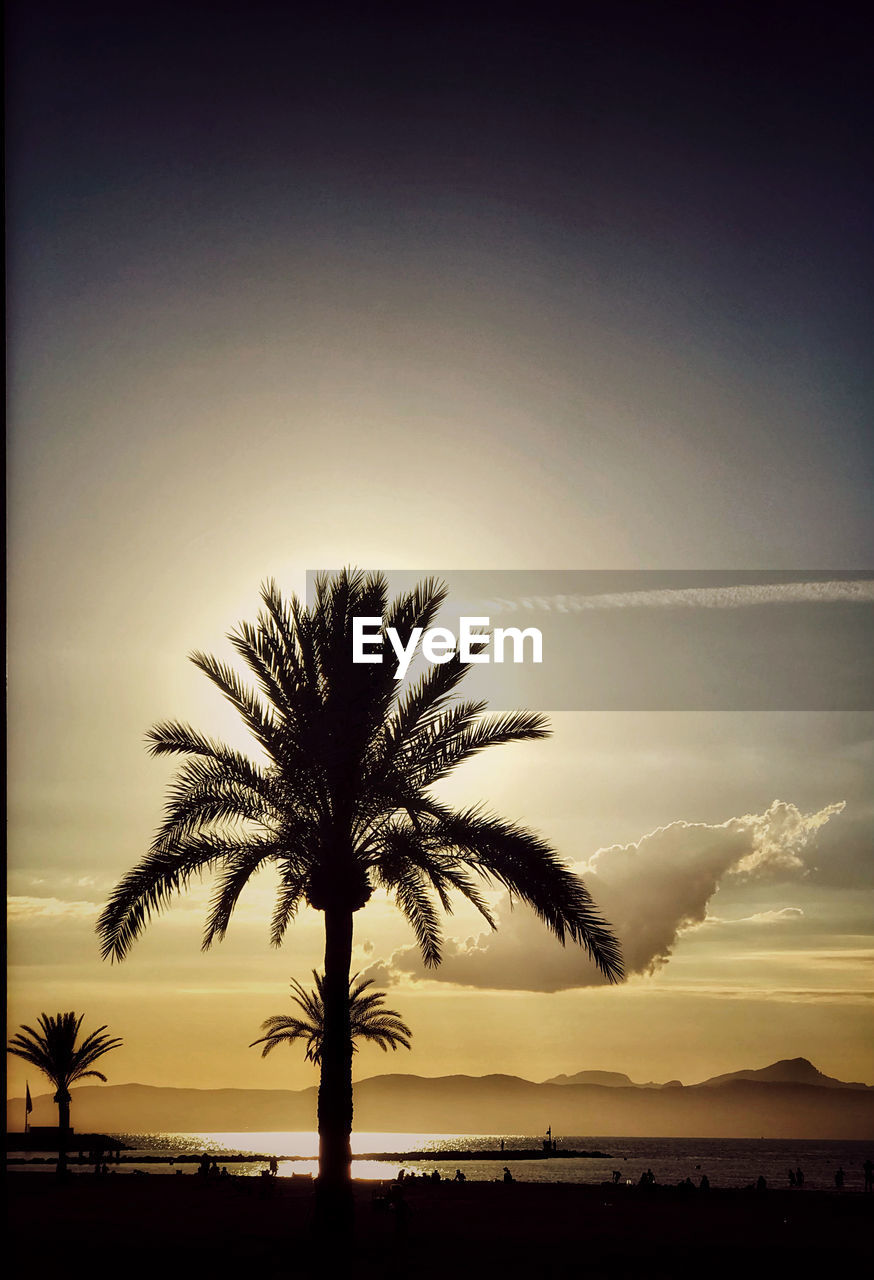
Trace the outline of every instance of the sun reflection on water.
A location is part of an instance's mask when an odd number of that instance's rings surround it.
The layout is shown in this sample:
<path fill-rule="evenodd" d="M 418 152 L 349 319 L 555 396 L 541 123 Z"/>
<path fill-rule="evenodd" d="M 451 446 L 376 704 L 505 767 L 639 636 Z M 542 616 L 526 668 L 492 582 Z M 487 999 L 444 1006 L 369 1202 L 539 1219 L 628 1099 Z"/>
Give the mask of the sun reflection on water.
<path fill-rule="evenodd" d="M 257 1177 L 266 1168 L 269 1157 L 276 1157 L 279 1163 L 279 1175 L 285 1177 L 316 1177 L 318 1173 L 318 1134 L 313 1131 L 288 1132 L 284 1131 L 216 1131 L 212 1132 L 170 1132 L 136 1137 L 136 1149 L 141 1152 L 170 1153 L 188 1162 L 206 1152 L 221 1164 L 223 1159 L 235 1158 L 231 1170 L 238 1176 Z M 408 1173 L 421 1172 L 422 1166 L 417 1161 L 367 1160 L 354 1157 L 374 1153 L 436 1152 L 458 1147 L 458 1135 L 442 1133 L 409 1133 L 355 1132 L 352 1136 L 352 1178 L 382 1181 L 395 1179 L 402 1167 Z M 494 1145 L 496 1140 L 484 1134 L 481 1139 L 483 1146 Z M 477 1137 L 467 1136 L 466 1142 L 478 1142 Z"/>
<path fill-rule="evenodd" d="M 272 1156 L 282 1159 L 293 1159 L 305 1172 L 304 1163 L 318 1158 L 318 1134 L 313 1131 L 288 1132 L 284 1131 L 167 1133 L 150 1135 L 155 1148 L 176 1150 L 180 1155 L 233 1153 Z M 352 1156 L 373 1153 L 402 1153 L 414 1151 L 438 1151 L 458 1146 L 459 1134 L 429 1133 L 352 1132 Z M 484 1147 L 496 1144 L 496 1139 L 488 1135 L 465 1135 L 464 1145 L 481 1143 Z"/>

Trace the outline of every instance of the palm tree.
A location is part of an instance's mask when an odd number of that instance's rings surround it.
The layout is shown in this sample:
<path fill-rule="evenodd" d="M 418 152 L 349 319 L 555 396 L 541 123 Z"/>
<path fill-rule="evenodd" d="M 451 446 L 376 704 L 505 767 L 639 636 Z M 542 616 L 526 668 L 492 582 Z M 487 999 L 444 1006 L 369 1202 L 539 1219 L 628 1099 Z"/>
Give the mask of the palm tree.
<path fill-rule="evenodd" d="M 262 1057 L 266 1057 L 278 1044 L 306 1040 L 305 1058 L 317 1064 L 321 1063 L 325 1030 L 324 975 L 314 970 L 315 989 L 307 990 L 295 980 L 290 980 L 294 993 L 291 998 L 303 1011 L 304 1016 L 275 1015 L 266 1019 L 261 1026 L 266 1035 L 251 1043 L 250 1048 L 263 1043 Z M 386 993 L 381 991 L 368 992 L 367 988 L 373 985 L 373 979 L 357 981 L 360 975 L 356 974 L 350 979 L 349 998 L 350 1035 L 352 1052 L 357 1052 L 356 1040 L 362 1039 L 377 1044 L 384 1051 L 401 1047 L 410 1048 L 411 1031 L 396 1011 L 382 1007 Z"/>
<path fill-rule="evenodd" d="M 53 1100 L 59 1107 L 59 1154 L 57 1168 L 58 1175 L 66 1174 L 66 1153 L 70 1130 L 71 1085 L 79 1080 L 90 1077 L 105 1082 L 107 1078 L 102 1072 L 92 1069 L 92 1064 L 105 1054 L 123 1044 L 122 1039 L 105 1037 L 106 1026 L 101 1026 L 77 1045 L 79 1032 L 84 1016 L 69 1012 L 51 1016 L 44 1013 L 39 1014 L 39 1031 L 23 1024 L 17 1034 L 11 1038 L 7 1051 L 37 1067 L 50 1081 L 56 1090 Z"/>
<path fill-rule="evenodd" d="M 378 888 L 387 892 L 409 920 L 428 966 L 441 958 L 440 907 L 450 911 L 453 891 L 470 901 L 494 929 L 494 920 L 477 881 L 499 885 L 530 905 L 559 940 L 580 943 L 610 982 L 622 977 L 619 943 L 599 915 L 584 885 L 539 835 L 476 807 L 454 812 L 431 789 L 459 764 L 489 746 L 549 735 L 546 719 L 524 711 L 485 717 L 486 703 L 456 700 L 455 692 L 467 669 L 458 656 L 432 666 L 406 690 L 395 678 L 389 627 L 407 644 L 414 629 L 433 625 L 447 589 L 430 579 L 389 604 L 384 575 L 347 570 L 317 577 L 312 605 L 283 599 L 273 581 L 262 586 L 263 608 L 255 623 L 240 623 L 228 637 L 258 685 L 251 690 L 231 666 L 199 651 L 190 658 L 236 708 L 264 758 L 263 764 L 175 720 L 157 725 L 148 734 L 152 754 L 184 757 L 169 794 L 163 823 L 146 857 L 118 883 L 97 925 L 104 957 L 123 959 L 149 919 L 205 870 L 218 875 L 203 938 L 204 949 L 224 936 L 238 898 L 252 875 L 270 862 L 279 870 L 280 883 L 271 925 L 271 942 L 277 946 L 303 903 L 324 913 L 324 1027 L 318 1107 L 319 1147 L 318 1216 L 335 1237 L 351 1227 L 351 1153 L 352 1101 L 349 995 L 354 916 Z M 356 616 L 383 618 L 382 662 L 353 663 L 353 620 Z"/>

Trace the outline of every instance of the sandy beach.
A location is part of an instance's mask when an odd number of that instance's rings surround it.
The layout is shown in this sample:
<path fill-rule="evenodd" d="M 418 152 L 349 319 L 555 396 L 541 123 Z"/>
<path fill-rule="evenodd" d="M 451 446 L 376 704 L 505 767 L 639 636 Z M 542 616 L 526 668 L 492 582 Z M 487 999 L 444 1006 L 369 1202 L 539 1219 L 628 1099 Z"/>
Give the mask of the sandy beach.
<path fill-rule="evenodd" d="M 356 1183 L 357 1238 L 352 1272 L 363 1277 L 410 1275 L 425 1280 L 450 1274 L 547 1278 L 582 1275 L 593 1277 L 759 1276 L 863 1273 L 874 1259 L 871 1242 L 874 1195 L 805 1191 L 717 1191 L 684 1193 L 676 1188 L 581 1187 L 573 1185 L 425 1182 L 408 1185 L 406 1225 L 380 1201 L 372 1184 Z M 91 1276 L 98 1271 L 229 1277 L 256 1271 L 262 1277 L 323 1274 L 323 1265 L 311 1237 L 312 1185 L 304 1181 L 231 1178 L 207 1184 L 192 1176 L 78 1175 L 60 1187 L 53 1177 L 12 1173 L 7 1178 L 12 1259 L 22 1266 L 38 1257 L 45 1274 L 57 1267 L 70 1277 Z"/>

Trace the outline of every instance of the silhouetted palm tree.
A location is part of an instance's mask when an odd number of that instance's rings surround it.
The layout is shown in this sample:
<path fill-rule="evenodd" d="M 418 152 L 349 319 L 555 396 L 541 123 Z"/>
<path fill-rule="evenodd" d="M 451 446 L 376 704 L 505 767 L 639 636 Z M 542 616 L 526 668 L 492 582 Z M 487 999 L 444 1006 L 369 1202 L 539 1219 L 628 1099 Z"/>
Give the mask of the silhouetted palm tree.
<path fill-rule="evenodd" d="M 430 579 L 389 605 L 384 576 L 346 570 L 317 578 L 312 606 L 284 600 L 272 581 L 262 588 L 263 609 L 255 624 L 241 623 L 228 637 L 258 683 L 258 692 L 247 687 L 231 666 L 199 651 L 191 659 L 235 706 L 266 760 L 263 765 L 177 721 L 157 725 L 149 734 L 151 753 L 186 756 L 170 791 L 165 820 L 146 858 L 120 881 L 98 923 L 104 956 L 122 960 L 150 917 L 205 869 L 218 873 L 204 934 L 203 947 L 224 936 L 239 895 L 254 872 L 273 862 L 281 875 L 270 940 L 277 946 L 302 903 L 325 913 L 324 1030 L 319 1097 L 319 1221 L 330 1220 L 335 1235 L 351 1220 L 350 1143 L 352 1104 L 349 992 L 354 914 L 366 904 L 375 888 L 387 890 L 410 921 L 428 966 L 440 962 L 440 906 L 449 910 L 452 890 L 467 898 L 495 926 L 476 881 L 495 882 L 529 905 L 560 940 L 580 943 L 611 982 L 622 976 L 619 946 L 581 882 L 539 835 L 473 807 L 457 813 L 440 801 L 430 788 L 463 761 L 491 745 L 548 736 L 546 719 L 523 711 L 485 718 L 484 702 L 455 702 L 455 690 L 468 668 L 457 655 L 431 667 L 405 692 L 395 677 L 389 626 L 407 644 L 414 629 L 432 626 L 447 590 Z M 382 617 L 381 662 L 353 663 L 353 618 Z"/>
<path fill-rule="evenodd" d="M 291 983 L 294 993 L 291 998 L 303 1011 L 304 1016 L 282 1015 L 270 1016 L 261 1025 L 266 1034 L 249 1046 L 263 1045 L 262 1057 L 266 1057 L 278 1044 L 306 1040 L 305 1058 L 317 1064 L 321 1062 L 325 1030 L 324 975 L 314 970 L 315 989 L 308 990 L 292 978 Z M 410 1048 L 411 1031 L 395 1010 L 382 1008 L 386 994 L 382 991 L 366 991 L 373 983 L 372 979 L 358 981 L 358 973 L 350 979 L 349 997 L 350 1036 L 352 1052 L 357 1051 L 356 1041 L 360 1039 L 377 1044 L 384 1051 L 401 1047 Z"/>
<path fill-rule="evenodd" d="M 123 1044 L 121 1039 L 104 1036 L 105 1024 L 76 1044 L 84 1016 L 69 1012 L 51 1016 L 44 1013 L 39 1015 L 39 1032 L 24 1024 L 10 1041 L 6 1051 L 37 1067 L 50 1081 L 56 1090 L 53 1100 L 59 1107 L 59 1155 L 57 1169 L 59 1176 L 66 1171 L 66 1152 L 70 1129 L 71 1085 L 79 1080 L 90 1077 L 106 1082 L 106 1075 L 92 1068 L 92 1064 L 105 1054 Z"/>

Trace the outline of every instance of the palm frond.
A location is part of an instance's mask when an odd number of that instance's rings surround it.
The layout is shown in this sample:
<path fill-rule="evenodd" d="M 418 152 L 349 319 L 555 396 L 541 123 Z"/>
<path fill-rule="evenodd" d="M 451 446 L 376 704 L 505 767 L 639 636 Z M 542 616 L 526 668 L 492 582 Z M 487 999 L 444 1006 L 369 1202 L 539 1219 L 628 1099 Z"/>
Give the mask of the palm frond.
<path fill-rule="evenodd" d="M 263 1044 L 262 1057 L 266 1057 L 278 1046 L 286 1043 L 290 1044 L 302 1039 L 307 1041 L 305 1056 L 310 1061 L 318 1060 L 318 1042 L 312 1024 L 304 1020 L 290 1016 L 274 1016 L 265 1020 L 262 1027 L 266 1034 L 250 1044 L 249 1048 Z"/>
<path fill-rule="evenodd" d="M 294 721 L 294 685 L 284 679 L 284 664 L 271 641 L 270 632 L 263 621 L 256 625 L 241 621 L 234 630 L 229 633 L 228 638 L 237 652 L 241 656 L 257 679 L 263 695 L 282 728 L 289 720 Z"/>
<path fill-rule="evenodd" d="M 211 901 L 201 948 L 206 951 L 215 940 L 223 940 L 232 915 L 242 892 L 254 874 L 268 862 L 276 860 L 281 854 L 283 848 L 276 840 L 263 840 L 242 844 L 232 853 L 225 857 L 224 866 L 216 882 Z"/>
<path fill-rule="evenodd" d="M 273 712 L 264 706 L 255 693 L 244 684 L 232 667 L 201 651 L 195 651 L 190 656 L 191 661 L 207 676 L 233 705 L 254 737 L 271 758 L 278 761 L 282 754 L 282 738 Z"/>
<path fill-rule="evenodd" d="M 385 626 L 394 628 L 406 643 L 415 626 L 427 630 L 436 620 L 438 614 L 448 595 L 446 584 L 433 576 L 420 582 L 410 591 L 396 598 L 388 610 Z"/>
<path fill-rule="evenodd" d="M 439 916 L 430 895 L 426 875 L 421 868 L 400 856 L 394 858 L 389 847 L 383 853 L 375 868 L 378 883 L 388 890 L 412 927 L 426 965 L 432 967 L 440 963 L 442 952 L 442 935 Z"/>
<path fill-rule="evenodd" d="M 581 945 L 609 981 L 618 982 L 624 977 L 620 945 L 598 911 L 582 880 L 567 868 L 552 848 L 533 832 L 474 809 L 461 813 L 449 813 L 433 827 L 430 835 L 484 878 L 495 880 L 528 904 L 562 943 L 568 938 Z"/>
<path fill-rule="evenodd" d="M 201 833 L 193 836 L 182 836 L 171 842 L 165 840 L 122 879 L 113 891 L 106 907 L 98 920 L 97 929 L 104 958 L 123 959 L 149 920 L 167 908 L 175 894 L 181 892 L 194 877 L 214 868 L 245 846 L 239 842 Z"/>
<path fill-rule="evenodd" d="M 271 921 L 270 934 L 270 944 L 275 947 L 280 946 L 290 921 L 294 918 L 304 897 L 307 880 L 307 872 L 302 872 L 296 867 L 286 863 L 282 866 L 280 884 Z"/>
<path fill-rule="evenodd" d="M 419 744 L 418 758 L 421 770 L 417 780 L 420 786 L 428 786 L 451 771 L 461 763 L 489 747 L 520 741 L 542 739 L 550 736 L 551 731 L 547 719 L 542 715 L 518 711 L 499 716 L 481 718 L 476 722 L 457 723 L 447 716 L 433 725 L 426 739 Z"/>

